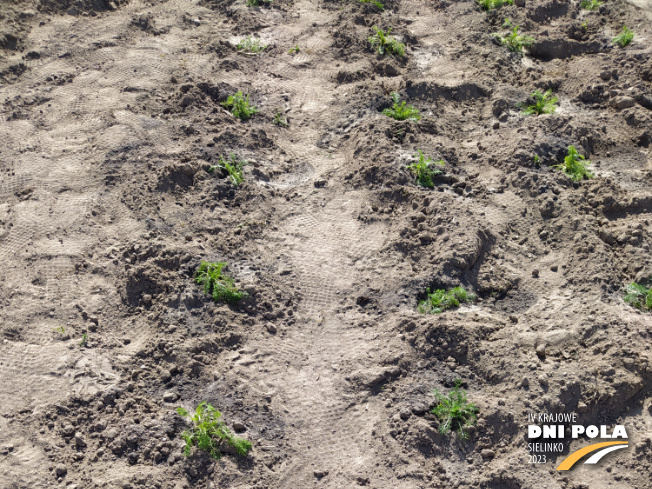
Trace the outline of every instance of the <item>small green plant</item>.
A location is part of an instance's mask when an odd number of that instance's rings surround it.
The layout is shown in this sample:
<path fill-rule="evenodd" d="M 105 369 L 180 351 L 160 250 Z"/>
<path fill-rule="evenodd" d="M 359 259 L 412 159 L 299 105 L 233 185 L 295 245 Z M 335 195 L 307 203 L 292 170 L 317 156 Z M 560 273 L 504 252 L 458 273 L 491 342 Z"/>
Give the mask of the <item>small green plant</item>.
<path fill-rule="evenodd" d="M 625 292 L 624 301 L 640 310 L 645 310 L 652 311 L 652 285 L 648 288 L 641 284 L 633 282 L 625 288 Z"/>
<path fill-rule="evenodd" d="M 512 24 L 510 19 L 509 18 L 505 18 L 502 25 L 503 28 L 512 28 Z"/>
<path fill-rule="evenodd" d="M 593 11 L 597 10 L 602 6 L 602 2 L 598 0 L 583 0 L 580 5 L 582 9 Z"/>
<path fill-rule="evenodd" d="M 478 4 L 483 10 L 488 11 L 488 10 L 501 8 L 504 5 L 512 5 L 514 0 L 476 0 Z"/>
<path fill-rule="evenodd" d="M 261 39 L 249 36 L 241 40 L 237 45 L 237 49 L 245 52 L 252 53 L 258 53 L 264 50 L 268 46 L 264 44 L 261 44 Z"/>
<path fill-rule="evenodd" d="M 475 294 L 467 292 L 463 287 L 459 286 L 448 290 L 442 289 L 438 289 L 433 292 L 429 288 L 426 290 L 427 298 L 418 303 L 418 309 L 420 313 L 427 313 L 438 314 L 450 308 L 457 307 L 461 304 L 474 302 L 477 298 Z"/>
<path fill-rule="evenodd" d="M 181 436 L 186 443 L 183 452 L 186 457 L 191 456 L 192 447 L 196 446 L 201 450 L 208 452 L 212 458 L 219 459 L 222 454 L 219 448 L 220 443 L 225 443 L 234 448 L 239 455 L 246 456 L 252 446 L 250 442 L 242 438 L 233 435 L 224 422 L 220 419 L 222 414 L 212 406 L 206 402 L 202 402 L 198 406 L 193 414 L 188 413 L 183 407 L 177 407 L 177 413 L 182 416 L 189 419 L 192 423 L 191 429 L 183 432 Z"/>
<path fill-rule="evenodd" d="M 377 0 L 360 0 L 361 3 L 366 4 L 372 4 L 381 11 L 384 11 L 384 5 L 380 2 Z"/>
<path fill-rule="evenodd" d="M 288 54 L 296 54 L 300 52 L 300 48 L 299 48 L 298 44 L 289 50 Z"/>
<path fill-rule="evenodd" d="M 283 127 L 288 127 L 289 125 L 287 118 L 285 118 L 282 114 L 279 109 L 276 109 L 273 121 L 274 124 Z"/>
<path fill-rule="evenodd" d="M 399 106 L 400 98 L 398 93 L 392 91 L 391 95 L 393 102 L 393 107 L 384 109 L 381 113 L 396 120 L 410 120 L 417 121 L 421 119 L 421 116 L 418 110 L 412 105 L 407 105 L 404 100 Z"/>
<path fill-rule="evenodd" d="M 88 337 L 86 333 L 85 332 L 82 336 L 82 338 L 79 344 L 80 347 L 84 347 L 87 346 Z"/>
<path fill-rule="evenodd" d="M 500 36 L 499 34 L 494 34 L 494 35 L 501 45 L 507 46 L 510 51 L 515 52 L 521 52 L 525 48 L 529 48 L 535 41 L 534 37 L 528 36 L 523 36 L 518 34 L 519 25 L 512 27 L 512 31 L 504 36 Z"/>
<path fill-rule="evenodd" d="M 53 328 L 53 331 L 61 335 L 65 334 L 65 329 L 63 325 L 61 325 L 56 328 Z"/>
<path fill-rule="evenodd" d="M 558 97 L 552 97 L 552 91 L 550 89 L 543 93 L 538 90 L 531 94 L 530 99 L 522 105 L 524 115 L 530 115 L 535 114 L 537 115 L 554 113 L 557 108 Z"/>
<path fill-rule="evenodd" d="M 612 39 L 612 43 L 618 45 L 623 48 L 630 44 L 634 38 L 634 34 L 627 26 L 623 26 L 622 33 Z"/>
<path fill-rule="evenodd" d="M 227 172 L 234 186 L 237 186 L 244 181 L 243 171 L 243 167 L 248 164 L 246 161 L 237 157 L 232 153 L 231 153 L 227 162 L 221 155 L 219 158 L 219 164 L 209 167 L 208 172 L 212 172 L 218 168 L 222 169 Z"/>
<path fill-rule="evenodd" d="M 242 120 L 247 120 L 260 111 L 254 106 L 250 105 L 249 98 L 249 94 L 245 97 L 241 91 L 239 91 L 235 94 L 228 97 L 226 101 L 222 103 L 222 106 L 230 110 L 234 116 Z"/>
<path fill-rule="evenodd" d="M 222 273 L 222 269 L 228 264 L 224 262 L 212 262 L 202 261 L 195 274 L 195 282 L 203 286 L 206 294 L 211 295 L 215 302 L 219 302 L 234 303 L 249 295 L 245 292 L 239 290 L 235 285 L 233 278 Z"/>
<path fill-rule="evenodd" d="M 468 433 L 464 430 L 465 426 L 473 425 L 477 419 L 477 415 L 479 411 L 476 405 L 468 402 L 466 392 L 461 389 L 462 382 L 461 379 L 455 379 L 453 388 L 449 391 L 448 395 L 444 395 L 437 390 L 432 390 L 438 404 L 430 411 L 440 420 L 439 432 L 444 435 L 448 435 L 452 430 L 456 431 L 459 440 L 466 441 L 469 437 Z"/>
<path fill-rule="evenodd" d="M 534 155 L 533 159 L 536 167 L 539 167 L 540 165 L 540 157 L 538 155 Z"/>
<path fill-rule="evenodd" d="M 561 170 L 572 180 L 576 182 L 580 181 L 585 178 L 587 179 L 593 177 L 593 174 L 587 167 L 590 161 L 586 160 L 584 156 L 579 154 L 575 148 L 572 145 L 568 147 L 568 153 L 564 160 L 564 164 L 554 165 L 553 167 Z"/>
<path fill-rule="evenodd" d="M 247 0 L 246 5 L 256 7 L 261 6 L 270 6 L 273 0 Z"/>
<path fill-rule="evenodd" d="M 414 156 L 419 160 L 414 162 L 406 167 L 415 175 L 418 184 L 425 187 L 430 188 L 434 187 L 433 177 L 441 174 L 444 172 L 439 168 L 434 168 L 435 165 L 443 168 L 445 164 L 444 160 L 434 161 L 430 158 L 426 158 L 422 151 L 418 150 L 418 153 Z"/>
<path fill-rule="evenodd" d="M 389 35 L 393 29 L 389 28 L 386 32 L 374 26 L 373 28 L 376 32 L 374 35 L 369 37 L 368 40 L 370 42 L 372 49 L 377 51 L 380 55 L 389 54 L 395 54 L 399 56 L 405 56 L 405 46 Z"/>

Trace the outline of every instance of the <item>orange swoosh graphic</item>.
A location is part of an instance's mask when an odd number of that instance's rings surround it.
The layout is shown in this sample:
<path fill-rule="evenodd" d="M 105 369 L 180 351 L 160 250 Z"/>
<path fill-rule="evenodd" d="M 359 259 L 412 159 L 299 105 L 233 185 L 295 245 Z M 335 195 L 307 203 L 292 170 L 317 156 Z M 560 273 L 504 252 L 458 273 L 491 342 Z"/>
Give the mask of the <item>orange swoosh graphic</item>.
<path fill-rule="evenodd" d="M 627 445 L 629 442 L 618 441 L 620 442 L 606 442 L 598 443 L 590 445 L 578 450 L 567 457 L 555 470 L 568 470 L 580 459 L 587 454 L 605 447 L 616 445 Z"/>

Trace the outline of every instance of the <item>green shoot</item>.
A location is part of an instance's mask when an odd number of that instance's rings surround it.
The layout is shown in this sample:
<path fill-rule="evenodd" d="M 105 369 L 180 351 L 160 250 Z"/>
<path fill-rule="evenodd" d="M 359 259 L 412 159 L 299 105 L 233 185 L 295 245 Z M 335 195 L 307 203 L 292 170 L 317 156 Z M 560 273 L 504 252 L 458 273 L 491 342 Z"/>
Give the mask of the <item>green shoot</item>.
<path fill-rule="evenodd" d="M 228 161 L 224 160 L 222 156 L 219 157 L 219 164 L 214 166 L 209 167 L 208 172 L 213 172 L 217 168 L 225 170 L 229 176 L 234 186 L 237 186 L 244 181 L 243 168 L 247 163 L 246 161 L 238 158 L 232 153 L 231 153 Z"/>
<path fill-rule="evenodd" d="M 503 45 L 507 46 L 510 51 L 515 52 L 521 52 L 524 47 L 529 48 L 535 41 L 534 37 L 528 36 L 522 36 L 518 34 L 519 25 L 512 27 L 512 31 L 503 37 L 497 34 L 493 34 L 499 41 Z"/>
<path fill-rule="evenodd" d="M 250 106 L 249 97 L 248 94 L 245 98 L 240 90 L 235 94 L 228 97 L 226 101 L 222 103 L 222 106 L 230 110 L 234 116 L 242 120 L 247 120 L 260 111 L 254 106 Z"/>
<path fill-rule="evenodd" d="M 582 9 L 593 11 L 597 10 L 602 6 L 602 2 L 598 0 L 583 0 L 580 5 Z"/>
<path fill-rule="evenodd" d="M 258 53 L 264 50 L 268 46 L 261 43 L 261 39 L 250 36 L 243 39 L 237 44 L 237 49 L 250 53 Z"/>
<path fill-rule="evenodd" d="M 227 264 L 224 262 L 217 262 L 211 263 L 206 261 L 202 261 L 195 274 L 195 282 L 203 286 L 206 294 L 211 295 L 215 302 L 219 302 L 234 303 L 248 296 L 246 292 L 238 290 L 232 277 L 222 274 L 222 270 Z"/>
<path fill-rule="evenodd" d="M 434 162 L 431 158 L 426 158 L 421 150 L 417 150 L 418 152 L 414 157 L 419 159 L 416 163 L 415 161 L 406 167 L 415 175 L 418 184 L 424 187 L 430 188 L 434 187 L 433 177 L 443 173 L 441 169 L 432 167 L 436 165 L 443 168 L 446 163 L 442 160 Z"/>
<path fill-rule="evenodd" d="M 371 3 L 372 4 L 381 11 L 384 11 L 384 5 L 380 2 L 377 0 L 360 0 L 361 3 L 367 4 Z"/>
<path fill-rule="evenodd" d="M 534 155 L 533 159 L 534 161 L 534 163 L 537 168 L 540 167 L 540 157 L 538 155 Z"/>
<path fill-rule="evenodd" d="M 634 38 L 634 34 L 627 26 L 623 26 L 622 33 L 612 39 L 612 43 L 618 45 L 623 48 L 630 44 Z"/>
<path fill-rule="evenodd" d="M 279 109 L 276 109 L 273 121 L 274 124 L 278 126 L 284 127 L 288 127 L 289 125 L 287 118 L 284 117 L 281 113 Z"/>
<path fill-rule="evenodd" d="M 502 25 L 503 28 L 511 28 L 512 26 L 511 20 L 509 18 L 505 18 Z"/>
<path fill-rule="evenodd" d="M 501 8 L 504 5 L 512 5 L 514 0 L 476 0 L 478 4 L 483 10 L 488 11 L 488 10 Z"/>
<path fill-rule="evenodd" d="M 247 0 L 247 6 L 251 6 L 255 7 L 262 6 L 270 6 L 273 0 Z"/>
<path fill-rule="evenodd" d="M 208 452 L 212 458 L 219 459 L 222 454 L 219 448 L 219 443 L 224 442 L 236 449 L 237 453 L 242 456 L 246 456 L 252 446 L 250 442 L 244 439 L 233 435 L 224 422 L 220 419 L 222 414 L 212 406 L 205 402 L 201 402 L 192 415 L 182 407 L 177 408 L 177 413 L 182 416 L 188 418 L 192 423 L 191 429 L 183 432 L 181 436 L 186 443 L 183 452 L 186 457 L 191 456 L 192 447 L 196 446 L 201 450 Z"/>
<path fill-rule="evenodd" d="M 300 52 L 300 47 L 299 49 L 298 43 L 297 45 L 289 50 L 288 54 L 296 54 Z"/>
<path fill-rule="evenodd" d="M 61 335 L 65 334 L 65 329 L 63 325 L 61 325 L 56 328 L 53 328 L 53 331 Z"/>
<path fill-rule="evenodd" d="M 86 333 L 85 332 L 82 336 L 82 338 L 79 344 L 80 347 L 84 347 L 88 345 L 87 344 L 88 337 Z"/>
<path fill-rule="evenodd" d="M 460 389 L 462 383 L 461 379 L 456 379 L 453 387 L 446 396 L 435 389 L 433 392 L 438 403 L 431 411 L 440 421 L 439 432 L 444 435 L 450 434 L 451 430 L 455 430 L 459 440 L 466 441 L 469 437 L 468 433 L 464 430 L 464 427 L 474 424 L 479 411 L 476 405 L 468 402 L 466 392 Z"/>
<path fill-rule="evenodd" d="M 418 304 L 418 311 L 425 314 L 426 313 L 438 314 L 447 309 L 458 307 L 460 304 L 473 302 L 477 299 L 476 295 L 467 291 L 462 287 L 457 287 L 448 290 L 438 289 L 432 292 L 427 288 L 427 298 Z"/>
<path fill-rule="evenodd" d="M 390 27 L 386 32 L 374 26 L 373 29 L 377 32 L 367 40 L 370 42 L 372 49 L 377 51 L 380 55 L 389 54 L 395 54 L 399 56 L 405 56 L 405 46 L 389 35 L 392 29 Z"/>
<path fill-rule="evenodd" d="M 645 310 L 652 311 L 652 286 L 647 289 L 644 285 L 633 282 L 624 289 L 626 294 L 624 297 L 624 301 L 640 310 Z"/>
<path fill-rule="evenodd" d="M 418 110 L 413 105 L 407 105 L 404 100 L 399 106 L 400 98 L 399 93 L 392 92 L 393 107 L 382 110 L 383 114 L 396 120 L 405 120 L 407 119 L 415 121 L 420 120 L 421 116 Z"/>
<path fill-rule="evenodd" d="M 537 115 L 554 113 L 557 107 L 558 97 L 552 97 L 552 90 L 548 89 L 544 94 L 537 90 L 533 93 L 532 93 L 529 101 L 521 105 L 524 109 L 523 114 L 528 115 L 536 114 Z M 534 102 L 529 105 L 528 102 Z"/>
<path fill-rule="evenodd" d="M 590 164 L 590 160 L 586 160 L 584 156 L 579 154 L 575 148 L 572 145 L 568 147 L 568 155 L 566 156 L 563 164 L 555 165 L 552 167 L 560 169 L 572 180 L 576 182 L 580 181 L 585 178 L 587 179 L 593 177 L 593 173 L 587 169 L 587 165 Z"/>

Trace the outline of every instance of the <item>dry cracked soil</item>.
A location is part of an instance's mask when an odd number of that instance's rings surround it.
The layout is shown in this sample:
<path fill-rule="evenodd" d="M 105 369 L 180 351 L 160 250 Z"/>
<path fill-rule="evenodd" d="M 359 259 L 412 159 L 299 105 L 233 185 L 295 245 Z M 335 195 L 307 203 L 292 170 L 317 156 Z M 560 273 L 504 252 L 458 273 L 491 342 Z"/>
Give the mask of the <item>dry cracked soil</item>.
<path fill-rule="evenodd" d="M 3 0 L 0 9 L 0 487 L 15 489 L 343 488 L 640 489 L 652 487 L 652 316 L 623 302 L 623 286 L 652 276 L 652 5 L 649 0 L 608 0 L 591 13 L 574 0 L 529 0 L 486 13 L 471 0 L 387 0 L 383 9 L 354 0 L 277 0 L 257 8 L 239 0 Z M 626 425 L 630 445 L 596 466 L 556 472 L 555 466 L 583 441 L 573 441 L 543 464 L 530 464 L 526 443 L 527 413 L 577 413 L 582 424 Z M 253 447 L 247 458 L 226 454 L 217 461 L 198 451 L 184 458 L 180 433 L 188 427 L 174 408 L 194 408 L 201 400 L 210 402 Z M 446 392 L 458 377 L 480 413 L 466 443 L 440 433 L 432 389 Z M 228 262 L 228 272 L 249 296 L 234 304 L 215 303 L 192 278 L 201 260 Z M 478 301 L 438 314 L 420 314 L 416 308 L 428 288 L 463 286 L 478 295 Z M 433 188 L 420 187 L 406 167 L 418 150 L 446 163 Z M 574 182 L 556 168 L 572 144 L 589 159 L 594 178 Z M 494 40 L 506 18 L 536 40 L 529 50 L 514 54 Z M 520 105 L 535 90 L 551 89 L 560 100 L 553 114 L 524 117 Z M 367 40 L 377 25 L 405 43 L 405 57 L 375 54 Z M 420 121 L 396 121 L 382 114 L 394 91 L 422 113 Z M 240 89 L 260 111 L 247 121 L 238 120 L 220 104 Z M 243 183 L 236 187 L 216 165 L 231 153 L 246 160 Z M 235 45 L 251 34 L 268 46 L 259 54 L 241 53 Z M 625 24 L 636 34 L 631 45 L 621 49 L 611 42 Z M 277 113 L 289 126 L 274 124 Z"/>

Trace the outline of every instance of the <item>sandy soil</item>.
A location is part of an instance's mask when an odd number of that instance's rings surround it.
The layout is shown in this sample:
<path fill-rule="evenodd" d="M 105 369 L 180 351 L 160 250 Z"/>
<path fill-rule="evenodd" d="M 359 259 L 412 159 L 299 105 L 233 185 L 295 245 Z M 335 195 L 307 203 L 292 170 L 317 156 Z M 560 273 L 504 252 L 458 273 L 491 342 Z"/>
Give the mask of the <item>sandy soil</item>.
<path fill-rule="evenodd" d="M 357 488 L 649 488 L 652 457 L 652 318 L 622 301 L 623 285 L 652 275 L 652 153 L 652 7 L 649 0 L 607 0 L 599 13 L 585 13 L 576 1 L 531 0 L 486 15 L 471 1 L 389 0 L 384 13 L 355 1 L 275 1 L 270 8 L 248 8 L 242 0 L 161 1 L 19 0 L 0 4 L 0 486 L 4 488 Z M 626 424 L 632 447 L 611 455 L 607 464 L 560 473 L 553 462 L 529 466 L 524 442 L 527 412 L 580 412 L 583 423 Z M 179 433 L 186 427 L 173 408 L 192 407 L 205 399 L 221 410 L 229 424 L 239 423 L 254 446 L 249 458 L 182 457 Z M 470 399 L 480 406 L 480 420 L 466 445 L 438 434 L 431 389 L 446 390 L 457 376 L 464 379 Z M 213 303 L 191 279 L 200 260 L 228 260 L 230 272 L 251 297 L 232 307 Z M 463 285 L 478 294 L 479 302 L 437 315 L 420 315 L 415 308 L 427 287 Z M 447 163 L 435 189 L 419 187 L 405 167 L 418 149 Z M 491 40 L 506 16 L 537 40 L 528 56 L 513 54 Z M 572 143 L 591 160 L 595 179 L 575 184 L 554 168 Z M 373 26 L 388 27 L 407 44 L 405 60 L 375 55 L 367 42 Z M 534 89 L 554 88 L 561 104 L 555 114 L 525 118 L 518 107 Z M 232 151 L 249 161 L 244 184 L 236 188 L 210 166 Z M 249 94 L 261 113 L 243 123 L 221 108 L 220 102 L 239 89 Z M 398 122 L 381 115 L 393 90 L 423 113 L 420 122 Z M 253 33 L 270 46 L 258 57 L 239 54 L 233 45 Z M 627 49 L 614 48 L 610 40 L 626 23 L 637 35 Z M 277 108 L 289 118 L 289 129 L 273 125 Z"/>

